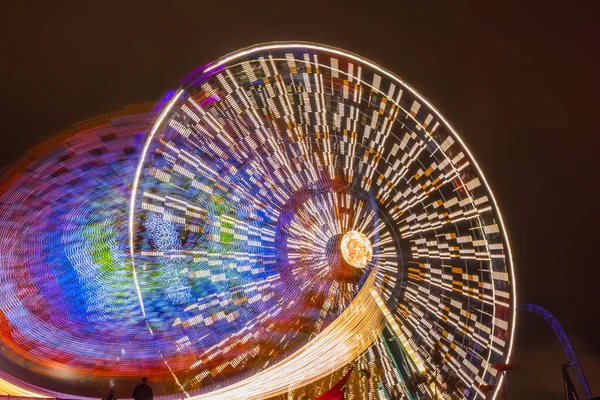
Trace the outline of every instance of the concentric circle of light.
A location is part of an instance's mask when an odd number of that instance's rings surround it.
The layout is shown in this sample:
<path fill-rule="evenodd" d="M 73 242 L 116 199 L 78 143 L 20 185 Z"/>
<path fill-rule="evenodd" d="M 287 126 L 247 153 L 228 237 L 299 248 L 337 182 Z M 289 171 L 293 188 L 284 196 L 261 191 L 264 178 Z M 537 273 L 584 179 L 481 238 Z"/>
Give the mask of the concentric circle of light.
<path fill-rule="evenodd" d="M 376 274 L 375 288 L 369 289 L 387 326 L 382 334 L 397 338 L 396 358 L 375 343 L 369 350 L 390 378 L 380 383 L 389 391 L 433 393 L 444 387 L 450 397 L 483 398 L 481 386 L 499 383 L 500 375 L 493 366 L 508 360 L 514 326 L 512 311 L 515 299 L 508 244 L 494 199 L 477 164 L 454 131 L 429 103 L 398 78 L 366 60 L 340 50 L 317 45 L 281 43 L 258 46 L 232 54 L 190 76 L 163 111 L 148 138 L 136 175 L 130 210 L 130 242 L 139 297 L 151 331 L 177 343 L 185 343 L 186 352 L 197 355 L 195 361 L 175 374 L 186 379 L 194 394 L 209 393 L 216 387 L 226 387 L 219 393 L 227 398 L 227 387 L 234 382 L 253 385 L 250 377 L 267 368 L 277 377 L 287 355 L 340 326 L 342 312 L 352 305 L 369 274 Z M 371 244 L 372 260 L 365 268 L 347 268 L 340 241 L 351 231 L 361 232 Z M 439 369 L 438 383 L 410 385 L 411 378 L 436 371 L 431 354 L 438 348 L 446 361 Z M 295 373 L 319 379 L 312 364 Z M 167 361 L 177 353 L 167 349 L 162 355 Z M 281 393 L 271 386 L 263 388 L 270 394 Z"/>
<path fill-rule="evenodd" d="M 0 178 L 0 284 L 2 288 L 0 299 L 0 339 L 3 343 L 0 360 L 5 371 L 15 370 L 21 379 L 37 382 L 44 375 L 66 391 L 98 385 L 111 378 L 138 377 L 141 364 L 150 373 L 164 374 L 164 364 L 156 356 L 156 340 L 148 334 L 138 303 L 132 278 L 127 245 L 127 209 L 131 181 L 137 162 L 136 137 L 144 134 L 150 129 L 155 114 L 116 113 L 79 124 L 31 150 Z M 36 388 L 35 392 L 55 395 L 47 390 Z"/>
<path fill-rule="evenodd" d="M 345 233 L 341 241 L 341 251 L 345 261 L 354 267 L 359 268 L 364 268 L 370 261 L 372 257 L 372 247 L 368 238 L 362 233 L 355 231 L 350 231 Z"/>
<path fill-rule="evenodd" d="M 236 52 L 190 75 L 159 113 L 139 153 L 134 145 L 136 135 L 150 126 L 148 116 L 114 116 L 79 127 L 30 152 L 30 157 L 5 173 L 0 185 L 1 270 L 0 329 L 3 356 L 39 375 L 49 374 L 65 383 L 147 374 L 161 392 L 207 399 L 265 398 L 269 396 L 314 397 L 328 389 L 352 361 L 360 373 L 348 380 L 347 393 L 379 392 L 380 397 L 483 398 L 485 389 L 502 382 L 495 365 L 508 362 L 514 328 L 514 280 L 507 237 L 495 200 L 476 162 L 452 128 L 428 102 L 397 77 L 365 59 L 338 49 L 312 44 L 271 43 Z M 0 388 L 23 394 L 52 393 L 0 375 Z"/>

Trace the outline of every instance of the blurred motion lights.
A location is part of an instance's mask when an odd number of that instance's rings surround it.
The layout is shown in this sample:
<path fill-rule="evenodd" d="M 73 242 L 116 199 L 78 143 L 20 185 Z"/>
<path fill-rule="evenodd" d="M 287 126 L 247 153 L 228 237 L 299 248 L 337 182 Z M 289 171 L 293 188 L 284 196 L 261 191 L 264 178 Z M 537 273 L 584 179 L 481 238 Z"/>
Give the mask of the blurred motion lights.
<path fill-rule="evenodd" d="M 5 174 L 1 197 L 1 282 L 2 354 L 17 363 L 28 362 L 65 381 L 93 377 L 107 380 L 145 372 L 164 395 L 230 399 L 256 399 L 287 394 L 288 398 L 317 398 L 354 365 L 345 393 L 353 398 L 369 392 L 378 398 L 485 399 L 484 386 L 500 385 L 503 376 L 493 366 L 509 362 L 514 330 L 515 287 L 509 244 L 497 204 L 474 158 L 444 118 L 420 95 L 399 78 L 367 60 L 338 49 L 307 43 L 272 43 L 235 52 L 189 75 L 149 124 L 120 120 L 79 132 L 76 140 L 67 139 L 47 159 Z M 133 146 L 135 132 L 147 132 L 143 145 Z"/>

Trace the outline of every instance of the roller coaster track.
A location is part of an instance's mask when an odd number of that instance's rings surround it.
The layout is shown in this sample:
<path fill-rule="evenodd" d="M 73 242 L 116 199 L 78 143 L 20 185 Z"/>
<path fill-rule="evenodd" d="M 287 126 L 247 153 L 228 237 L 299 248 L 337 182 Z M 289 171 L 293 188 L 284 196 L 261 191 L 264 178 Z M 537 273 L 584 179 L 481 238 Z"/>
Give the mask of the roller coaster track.
<path fill-rule="evenodd" d="M 539 305 L 528 303 L 524 303 L 519 306 L 519 311 L 526 311 L 540 316 L 551 326 L 563 349 L 568 361 L 568 364 L 573 367 L 574 372 L 585 399 L 592 399 L 592 394 L 586 379 L 569 340 L 564 330 L 556 318 L 547 310 Z"/>

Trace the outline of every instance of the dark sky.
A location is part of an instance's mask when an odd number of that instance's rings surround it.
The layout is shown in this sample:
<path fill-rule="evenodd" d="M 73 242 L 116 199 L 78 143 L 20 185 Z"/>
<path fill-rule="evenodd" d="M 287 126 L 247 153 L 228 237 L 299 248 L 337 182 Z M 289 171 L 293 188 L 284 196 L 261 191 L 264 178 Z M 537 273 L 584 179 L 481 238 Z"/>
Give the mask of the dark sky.
<path fill-rule="evenodd" d="M 14 1 L 3 5 L 0 14 L 0 70 L 1 134 L 0 161 L 12 159 L 56 131 L 88 118 L 118 109 L 125 104 L 158 100 L 166 90 L 178 87 L 178 79 L 197 67 L 244 46 L 271 40 L 305 40 L 321 42 L 355 52 L 398 74 L 431 101 L 457 129 L 479 162 L 494 191 L 505 219 L 514 253 L 519 301 L 540 303 L 555 314 L 569 334 L 593 391 L 600 396 L 600 265 L 598 261 L 599 190 L 598 143 L 599 86 L 600 5 L 547 1 L 503 2 L 495 9 L 490 2 L 349 1 L 265 2 L 214 1 L 172 2 L 40 1 Z M 519 315 L 514 360 L 520 367 L 509 380 L 509 399 L 562 399 L 561 364 L 566 360 L 550 328 L 534 315 Z"/>

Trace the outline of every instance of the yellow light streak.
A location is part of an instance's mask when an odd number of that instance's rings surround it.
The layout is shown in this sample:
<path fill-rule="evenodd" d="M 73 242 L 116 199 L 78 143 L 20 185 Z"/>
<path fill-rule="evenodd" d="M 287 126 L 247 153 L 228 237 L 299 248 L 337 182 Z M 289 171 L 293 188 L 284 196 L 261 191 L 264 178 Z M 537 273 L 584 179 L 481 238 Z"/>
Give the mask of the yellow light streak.
<path fill-rule="evenodd" d="M 327 376 L 358 358 L 379 336 L 384 326 L 384 318 L 371 292 L 374 291 L 377 269 L 375 268 L 357 295 L 348 307 L 338 318 L 312 340 L 289 357 L 277 364 L 251 377 L 219 390 L 197 396 L 192 397 L 193 400 L 223 400 L 244 399 L 248 400 L 268 398 L 284 394 L 293 388 L 307 385 Z"/>
<path fill-rule="evenodd" d="M 7 396 L 12 396 L 31 397 L 40 398 L 49 397 L 42 394 L 32 391 L 28 390 L 10 382 L 1 378 L 0 379 L 0 395 Z"/>

